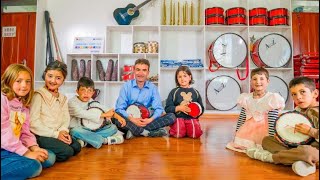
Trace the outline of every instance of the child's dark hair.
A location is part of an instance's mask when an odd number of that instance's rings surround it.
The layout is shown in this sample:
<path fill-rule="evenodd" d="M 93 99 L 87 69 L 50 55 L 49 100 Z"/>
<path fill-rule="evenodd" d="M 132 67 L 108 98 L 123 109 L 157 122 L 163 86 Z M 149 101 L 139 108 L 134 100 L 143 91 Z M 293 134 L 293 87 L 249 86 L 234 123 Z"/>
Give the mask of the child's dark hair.
<path fill-rule="evenodd" d="M 150 67 L 150 63 L 147 59 L 139 58 L 141 59 L 137 59 L 135 62 L 135 65 L 140 64 L 144 64 L 148 66 L 148 71 Z"/>
<path fill-rule="evenodd" d="M 57 60 L 55 61 L 54 61 L 48 64 L 45 70 L 44 71 L 42 78 L 44 81 L 45 79 L 45 75 L 47 72 L 47 71 L 51 70 L 55 70 L 59 71 L 63 74 L 64 78 L 65 81 L 67 74 L 67 65 L 63 62 Z"/>
<path fill-rule="evenodd" d="M 304 85 L 311 90 L 311 92 L 315 90 L 316 88 L 315 82 L 311 79 L 307 77 L 297 77 L 293 79 L 289 82 L 289 88 L 293 87 L 297 85 L 302 84 Z"/>
<path fill-rule="evenodd" d="M 189 83 L 190 85 L 194 83 L 193 77 L 190 69 L 188 66 L 179 66 L 177 70 L 176 69 L 175 78 L 176 86 L 180 86 L 178 80 L 178 73 L 181 71 L 186 72 L 190 77 L 191 75 L 191 79 Z"/>
<path fill-rule="evenodd" d="M 16 80 L 18 77 L 20 72 L 27 72 L 30 74 L 31 80 L 31 87 L 30 91 L 26 96 L 22 97 L 21 98 L 23 105 L 27 107 L 30 105 L 32 97 L 33 97 L 34 89 L 34 82 L 32 72 L 29 68 L 21 64 L 12 64 L 8 66 L 5 71 L 1 77 L 1 92 L 7 95 L 8 100 L 12 100 L 16 95 L 12 88 L 13 84 Z"/>
<path fill-rule="evenodd" d="M 259 75 L 264 74 L 268 80 L 269 78 L 269 73 L 267 69 L 266 71 L 266 69 L 262 67 L 260 67 L 253 69 L 251 72 L 251 77 L 250 75 L 251 79 L 254 75 L 259 74 Z"/>
<path fill-rule="evenodd" d="M 95 89 L 94 82 L 93 80 L 87 77 L 81 77 L 78 82 L 77 85 L 77 90 L 81 89 L 79 88 L 82 87 L 83 87 Z"/>

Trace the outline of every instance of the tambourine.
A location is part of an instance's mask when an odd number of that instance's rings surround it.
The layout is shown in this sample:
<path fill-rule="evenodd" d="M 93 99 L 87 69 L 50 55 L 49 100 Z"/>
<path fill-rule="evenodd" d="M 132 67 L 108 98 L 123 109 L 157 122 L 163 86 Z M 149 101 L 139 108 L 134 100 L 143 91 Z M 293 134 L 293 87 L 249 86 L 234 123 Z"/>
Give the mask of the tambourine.
<path fill-rule="evenodd" d="M 261 7 L 256 7 L 258 8 L 254 8 L 250 10 L 249 11 L 249 17 L 263 16 L 268 17 L 268 12 L 267 8 Z"/>
<path fill-rule="evenodd" d="M 250 17 L 249 19 L 249 23 L 250 27 L 252 25 L 258 26 L 256 25 L 261 25 L 265 26 L 263 25 L 267 26 L 269 21 L 267 17 L 265 16 L 257 16 L 255 17 Z"/>
<path fill-rule="evenodd" d="M 88 129 L 92 131 L 96 131 L 111 123 L 111 121 L 106 118 L 100 118 L 100 121 L 98 122 L 94 122 L 90 120 L 83 118 L 81 118 L 81 125 Z M 90 101 L 92 102 L 88 103 L 88 107 L 87 110 L 96 114 L 100 114 L 106 112 L 98 106 L 99 102 L 97 101 Z"/>
<path fill-rule="evenodd" d="M 206 17 L 217 16 L 223 16 L 224 12 L 224 9 L 220 7 L 213 7 L 205 9 L 205 15 Z"/>
<path fill-rule="evenodd" d="M 129 116 L 131 116 L 135 118 L 144 118 L 142 119 L 149 118 L 152 114 L 152 113 L 148 108 L 141 104 L 136 103 L 131 105 L 126 109 L 126 113 L 127 112 Z"/>
<path fill-rule="evenodd" d="M 226 24 L 229 25 L 245 25 L 247 24 L 247 20 L 245 16 L 239 15 L 234 15 L 236 16 L 228 17 L 226 19 Z"/>
<path fill-rule="evenodd" d="M 205 19 L 206 25 L 217 24 L 223 25 L 224 23 L 224 17 L 222 16 L 212 16 L 210 17 L 206 17 Z"/>
<path fill-rule="evenodd" d="M 296 125 L 301 123 L 306 124 L 311 127 L 315 127 L 314 126 L 310 119 L 306 116 L 298 112 L 294 111 L 292 112 L 288 112 L 281 115 L 275 123 L 275 130 L 276 134 L 282 142 L 290 147 L 296 147 L 300 145 L 302 145 L 309 144 L 313 139 L 312 137 L 298 132 L 295 132 L 295 127 Z"/>
<path fill-rule="evenodd" d="M 236 107 L 237 105 L 237 100 L 241 93 L 241 89 L 239 83 L 233 78 L 229 76 L 223 75 L 214 78 L 209 82 L 207 87 L 206 90 L 206 94 L 207 102 L 214 108 L 221 111 L 227 111 L 232 109 Z"/>
<path fill-rule="evenodd" d="M 283 35 L 275 33 L 271 33 L 257 40 L 253 45 L 253 49 L 251 53 L 251 58 L 256 66 L 259 67 L 265 66 L 268 67 L 276 68 L 285 66 L 290 60 L 291 58 L 292 50 L 290 42 L 286 39 Z"/>
<path fill-rule="evenodd" d="M 278 17 L 270 18 L 269 23 L 270 26 L 275 26 L 284 25 L 288 26 L 289 24 L 288 20 L 289 21 L 287 16 L 282 16 L 284 17 Z"/>
<path fill-rule="evenodd" d="M 289 101 L 288 100 L 289 94 L 289 89 L 287 84 L 284 80 L 277 76 L 271 75 L 269 78 L 270 82 L 268 88 L 267 86 L 267 91 L 270 92 L 277 93 L 284 98 L 285 102 Z"/>
<path fill-rule="evenodd" d="M 275 8 L 277 9 L 273 9 L 269 11 L 268 12 L 268 16 L 270 19 L 276 17 L 281 17 L 290 15 L 288 13 L 288 9 L 286 8 Z"/>
<path fill-rule="evenodd" d="M 191 110 L 192 111 L 187 114 L 195 118 L 199 116 L 201 113 L 202 115 L 202 109 L 200 104 L 196 102 L 192 102 L 188 104 L 188 106 Z"/>
<path fill-rule="evenodd" d="M 238 16 L 244 16 L 245 18 L 246 14 L 246 9 L 242 7 L 235 7 L 233 8 L 227 9 L 225 13 L 227 18 L 229 17 Z"/>

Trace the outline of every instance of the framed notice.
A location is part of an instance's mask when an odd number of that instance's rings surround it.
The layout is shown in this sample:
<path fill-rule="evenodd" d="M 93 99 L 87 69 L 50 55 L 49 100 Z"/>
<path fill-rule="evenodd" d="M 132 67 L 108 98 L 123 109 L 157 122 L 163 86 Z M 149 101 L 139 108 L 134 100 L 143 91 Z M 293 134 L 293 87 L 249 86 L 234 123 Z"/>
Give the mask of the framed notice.
<path fill-rule="evenodd" d="M 104 43 L 104 38 L 100 37 L 75 37 L 73 47 L 73 53 L 85 53 L 90 54 L 99 53 L 103 53 Z"/>

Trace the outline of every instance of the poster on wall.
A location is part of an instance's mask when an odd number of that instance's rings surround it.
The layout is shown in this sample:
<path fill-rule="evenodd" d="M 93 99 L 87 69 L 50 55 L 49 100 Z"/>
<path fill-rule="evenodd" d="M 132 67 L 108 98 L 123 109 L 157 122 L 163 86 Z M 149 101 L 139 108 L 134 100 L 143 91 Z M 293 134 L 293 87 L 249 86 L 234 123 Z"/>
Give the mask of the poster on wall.
<path fill-rule="evenodd" d="M 102 37 L 75 37 L 73 45 L 73 53 L 79 53 L 90 54 L 103 53 L 104 43 L 104 38 Z"/>

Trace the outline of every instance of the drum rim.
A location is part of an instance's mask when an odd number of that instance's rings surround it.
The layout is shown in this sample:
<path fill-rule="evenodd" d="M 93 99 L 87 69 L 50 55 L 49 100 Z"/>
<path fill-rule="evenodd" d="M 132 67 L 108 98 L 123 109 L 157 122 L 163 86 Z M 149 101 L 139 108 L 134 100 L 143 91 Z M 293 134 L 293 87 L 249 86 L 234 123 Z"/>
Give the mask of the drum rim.
<path fill-rule="evenodd" d="M 228 34 L 232 34 L 238 36 L 244 41 L 246 49 L 246 55 L 242 62 L 238 65 L 234 67 L 226 67 L 220 64 L 216 59 L 214 52 L 212 50 L 212 55 L 215 60 L 215 62 L 219 64 L 221 67 L 233 69 L 238 67 L 247 59 L 248 55 L 248 47 L 246 42 L 244 38 L 243 38 L 239 35 L 235 33 L 232 33 L 228 32 L 230 33 L 225 33 L 220 35 L 220 36 L 217 37 L 215 41 L 210 44 L 212 44 L 212 48 L 214 48 L 214 45 L 217 40 L 222 36 Z"/>
<path fill-rule="evenodd" d="M 278 76 L 274 75 L 270 75 L 269 78 L 270 80 L 270 77 L 274 77 L 280 79 L 282 81 L 284 81 L 282 82 L 286 85 L 287 91 L 287 97 L 285 101 L 286 104 L 289 98 L 289 88 L 287 84 L 283 79 Z M 269 85 L 270 85 L 270 84 L 269 83 Z"/>
<path fill-rule="evenodd" d="M 239 87 L 240 93 L 240 95 L 242 90 L 240 85 L 236 79 L 228 75 L 220 75 L 218 76 L 217 76 L 213 78 L 209 81 L 207 86 L 206 89 L 206 99 L 210 106 L 217 110 L 222 111 L 228 111 L 236 107 L 237 106 L 237 102 L 232 108 L 225 110 L 221 110 L 217 108 L 212 105 L 208 98 L 208 94 L 207 91 L 209 90 L 207 90 L 211 82 L 215 79 L 219 77 L 228 77 L 232 79 L 236 82 Z"/>
<path fill-rule="evenodd" d="M 269 34 L 268 34 L 257 40 L 254 44 L 259 41 L 260 41 L 259 44 L 262 40 L 262 39 L 270 35 L 277 35 L 281 36 L 288 42 L 290 49 L 290 54 L 289 58 L 290 57 L 288 61 L 284 64 L 283 65 L 278 67 L 279 66 L 275 67 L 273 66 L 269 66 L 261 59 L 259 51 L 257 51 L 257 55 L 262 63 L 264 64 L 264 66 L 271 68 L 280 68 L 285 66 L 289 64 L 291 59 L 292 59 L 292 49 L 291 45 L 292 46 L 288 39 L 284 36 L 280 34 L 276 33 L 271 33 Z M 250 55 L 251 59 L 256 66 L 259 67 L 253 59 L 252 53 L 254 52 L 250 52 Z"/>
<path fill-rule="evenodd" d="M 275 132 L 277 136 L 282 142 L 291 147 L 295 147 L 300 145 L 304 145 L 300 143 L 288 143 L 288 141 L 284 139 L 280 136 L 279 135 L 276 129 L 278 120 L 280 119 L 280 117 L 284 116 L 284 115 L 292 113 L 301 115 L 305 117 L 310 123 L 312 128 L 314 128 L 314 124 L 312 122 L 306 115 L 301 113 L 297 111 L 288 111 L 288 112 L 281 114 L 278 118 L 274 123 L 274 126 Z M 310 136 L 307 140 L 303 142 L 303 143 L 307 144 L 311 142 L 313 138 L 313 137 Z"/>

